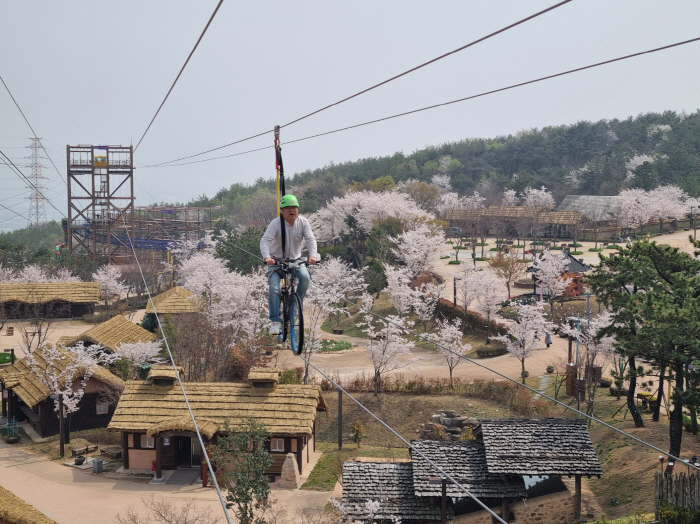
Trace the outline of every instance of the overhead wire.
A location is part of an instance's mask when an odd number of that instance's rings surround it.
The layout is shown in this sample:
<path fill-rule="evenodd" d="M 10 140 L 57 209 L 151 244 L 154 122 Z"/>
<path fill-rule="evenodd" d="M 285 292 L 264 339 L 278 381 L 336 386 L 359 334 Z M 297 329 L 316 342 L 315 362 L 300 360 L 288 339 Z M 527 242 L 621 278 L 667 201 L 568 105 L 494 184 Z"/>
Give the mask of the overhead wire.
<path fill-rule="evenodd" d="M 137 150 L 159 113 L 169 96 L 179 79 L 188 63 L 208 29 L 224 0 L 219 0 L 219 1 L 215 9 L 186 60 L 163 100 L 134 149 L 134 153 Z"/>
<path fill-rule="evenodd" d="M 178 370 L 166 335 L 157 312 L 156 304 L 153 300 L 140 263 L 136 254 L 135 246 L 128 229 L 125 218 L 122 214 L 122 220 L 124 224 L 125 230 L 135 261 L 137 265 L 150 303 L 153 307 L 154 313 L 158 326 L 161 331 L 170 361 L 172 365 L 189 413 L 199 442 L 201 451 L 204 455 L 211 477 L 213 481 L 228 524 L 232 524 L 226 503 L 224 499 L 213 468 L 194 414 Z"/>
<path fill-rule="evenodd" d="M 700 41 L 700 37 L 695 38 L 660 47 L 615 58 L 565 71 L 491 90 L 450 101 L 431 105 L 381 118 L 320 133 L 286 141 L 286 145 L 357 128 L 417 113 L 474 99 L 559 77 L 644 55 L 649 54 Z M 171 167 L 205 162 L 238 156 L 273 148 L 273 146 L 266 146 L 233 154 L 177 164 L 171 163 L 163 163 L 144 166 L 144 168 L 163 167 Z M 195 155 L 179 159 L 190 158 Z"/>
<path fill-rule="evenodd" d="M 47 201 L 51 207 L 52 207 L 57 211 L 65 218 L 66 215 L 55 206 L 40 190 L 34 183 L 29 180 L 14 163 L 11 159 L 9 159 L 1 149 L 0 152 L 0 156 L 5 158 L 0 158 L 6 165 L 22 179 L 23 179 Z"/>
<path fill-rule="evenodd" d="M 32 132 L 32 133 L 39 143 L 44 152 L 56 171 L 59 176 L 65 185 L 68 186 L 66 181 L 56 166 L 45 147 L 44 147 L 30 123 L 16 100 L 12 94 L 9 88 L 2 77 L 0 75 L 0 80 L 3 84 L 14 103 Z"/>
<path fill-rule="evenodd" d="M 598 423 L 646 446 L 670 458 L 678 461 L 682 461 L 682 459 L 620 429 L 615 427 L 592 415 L 590 415 L 535 389 L 512 378 L 490 367 L 475 360 L 465 356 L 449 347 L 443 345 L 401 324 L 370 310 L 366 309 L 344 297 L 344 301 L 364 312 L 398 327 L 402 330 L 439 348 L 447 351 L 464 360 L 490 372 L 531 392 L 549 400 L 594 422 Z M 234 247 L 259 260 L 260 257 L 235 244 L 230 244 Z M 691 467 L 699 471 L 700 467 L 686 463 Z"/>
<path fill-rule="evenodd" d="M 313 368 L 366 412 L 405 444 L 412 450 L 419 455 L 448 480 L 494 517 L 501 523 L 506 524 L 506 522 L 477 497 L 421 451 L 419 450 L 384 421 L 343 388 L 330 377 L 301 355 L 297 355 Z M 223 285 L 221 287 L 242 307 L 246 309 L 255 316 L 259 315 L 243 303 L 235 296 L 227 286 Z M 157 221 L 151 220 L 155 223 L 173 240 L 175 241 L 171 234 L 164 229 Z M 150 213 L 146 213 L 150 218 Z M 251 254 L 247 250 L 246 253 Z"/>
<path fill-rule="evenodd" d="M 466 49 L 518 26 L 566 4 L 573 0 L 564 0 L 560 2 L 500 29 L 460 47 L 441 55 L 421 64 L 362 90 L 356 93 L 297 118 L 281 126 L 283 128 L 298 122 L 357 97 L 400 78 L 436 62 Z M 158 166 L 196 157 L 259 137 L 273 131 L 269 130 L 218 147 L 169 161 L 157 164 Z"/>

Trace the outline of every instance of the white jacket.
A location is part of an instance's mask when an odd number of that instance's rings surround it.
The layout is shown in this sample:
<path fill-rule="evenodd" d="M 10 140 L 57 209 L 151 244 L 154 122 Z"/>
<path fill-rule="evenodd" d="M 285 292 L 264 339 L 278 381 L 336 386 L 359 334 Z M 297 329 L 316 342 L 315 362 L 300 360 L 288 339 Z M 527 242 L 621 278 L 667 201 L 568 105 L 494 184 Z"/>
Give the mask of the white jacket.
<path fill-rule="evenodd" d="M 309 222 L 305 217 L 298 216 L 292 227 L 287 222 L 279 218 L 275 218 L 269 225 L 260 241 L 260 248 L 263 258 L 273 256 L 277 258 L 282 258 L 297 259 L 301 257 L 302 247 L 302 242 L 305 242 L 310 257 L 320 259 L 320 255 L 317 252 L 317 243 Z M 285 253 L 282 253 L 281 222 L 285 224 L 286 239 L 285 244 Z"/>

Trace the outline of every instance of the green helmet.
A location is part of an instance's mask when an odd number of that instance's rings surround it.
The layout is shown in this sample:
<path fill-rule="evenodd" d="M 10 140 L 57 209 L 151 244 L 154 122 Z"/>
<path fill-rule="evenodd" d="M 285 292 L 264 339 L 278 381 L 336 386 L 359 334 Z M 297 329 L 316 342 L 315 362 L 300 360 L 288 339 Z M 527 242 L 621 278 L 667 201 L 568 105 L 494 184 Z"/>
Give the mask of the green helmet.
<path fill-rule="evenodd" d="M 299 205 L 297 199 L 294 195 L 286 195 L 284 196 L 283 196 L 280 202 L 280 208 L 291 207 L 299 207 Z"/>

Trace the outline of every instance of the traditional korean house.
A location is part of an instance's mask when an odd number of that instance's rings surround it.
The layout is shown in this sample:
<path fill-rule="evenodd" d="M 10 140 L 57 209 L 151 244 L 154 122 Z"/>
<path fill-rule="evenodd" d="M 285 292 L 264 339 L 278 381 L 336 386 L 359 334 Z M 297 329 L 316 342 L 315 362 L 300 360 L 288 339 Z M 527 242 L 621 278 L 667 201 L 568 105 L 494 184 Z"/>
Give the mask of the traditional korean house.
<path fill-rule="evenodd" d="M 78 282 L 74 283 L 0 283 L 0 307 L 4 309 L 6 315 L 11 318 L 30 318 L 41 316 L 55 318 L 69 318 L 86 314 L 100 301 L 100 284 L 95 282 Z"/>
<path fill-rule="evenodd" d="M 243 427 L 250 417 L 265 425 L 271 436 L 266 446 L 274 459 L 268 475 L 280 475 L 287 453 L 294 453 L 299 472 L 304 472 L 315 446 L 315 420 L 318 413 L 326 410 L 320 387 L 308 385 L 279 384 L 279 370 L 266 368 L 252 368 L 246 383 L 218 383 L 182 382 L 205 443 L 216 441 L 227 420 L 233 430 Z M 121 432 L 124 463 L 124 469 L 150 469 L 155 465 L 158 479 L 162 469 L 192 468 L 202 466 L 202 451 L 174 369 L 168 365 L 157 365 L 152 367 L 146 380 L 128 381 L 108 429 Z M 177 372 L 182 379 L 182 371 L 180 367 Z"/>
<path fill-rule="evenodd" d="M 0 486 L 0 524 L 58 524 L 52 519 L 51 519 L 31 505 L 15 495 L 8 490 Z"/>
<path fill-rule="evenodd" d="M 25 359 L 20 360 L 13 365 L 0 370 L 0 384 L 3 390 L 8 390 L 7 400 L 3 393 L 2 414 L 11 418 L 26 419 L 36 432 L 43 438 L 59 433 L 59 421 L 54 403 L 50 396 L 50 389 L 43 384 L 29 366 Z M 105 368 L 98 367 L 86 384 L 85 391 L 79 405 L 79 410 L 71 415 L 70 431 L 107 427 L 116 406 L 104 401 L 102 393 L 105 388 L 124 388 L 124 382 Z M 44 349 L 40 348 L 33 353 L 39 366 L 45 369 L 47 364 L 43 357 Z M 76 391 L 80 386 L 81 376 L 76 379 L 72 385 Z M 65 366 L 71 355 L 66 351 L 66 363 L 59 363 L 58 366 Z M 63 369 L 56 369 L 59 374 Z"/>
<path fill-rule="evenodd" d="M 66 347 L 71 346 L 81 341 L 87 344 L 97 344 L 101 345 L 106 349 L 113 352 L 121 343 L 151 342 L 156 340 L 156 335 L 136 324 L 131 322 L 121 315 L 117 315 L 109 320 L 105 321 L 75 337 L 70 338 L 62 337 L 58 342 Z"/>

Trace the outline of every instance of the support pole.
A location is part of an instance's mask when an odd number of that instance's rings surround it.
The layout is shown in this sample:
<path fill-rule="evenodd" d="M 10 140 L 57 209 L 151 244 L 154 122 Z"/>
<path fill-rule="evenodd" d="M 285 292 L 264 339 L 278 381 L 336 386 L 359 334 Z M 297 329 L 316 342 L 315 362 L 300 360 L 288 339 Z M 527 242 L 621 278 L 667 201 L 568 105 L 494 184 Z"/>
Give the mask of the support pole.
<path fill-rule="evenodd" d="M 64 446 L 64 435 L 65 431 L 64 427 L 63 400 L 63 396 L 64 395 L 60 394 L 58 399 L 59 403 L 59 430 L 60 452 L 60 457 L 64 458 L 65 451 Z"/>
<path fill-rule="evenodd" d="M 453 305 L 456 309 L 457 305 L 457 286 L 456 282 L 457 278 L 455 276 L 453 279 Z"/>
<path fill-rule="evenodd" d="M 0 390 L 0 396 L 2 397 L 1 404 L 2 405 L 1 410 L 1 416 L 3 417 L 7 417 L 8 413 L 7 412 L 7 400 L 5 396 L 5 395 L 9 395 L 9 390 L 5 389 L 3 384 L 2 390 Z"/>
<path fill-rule="evenodd" d="M 447 524 L 447 478 L 442 478 L 442 489 L 441 512 L 441 524 Z"/>
<path fill-rule="evenodd" d="M 129 468 L 129 460 L 128 437 L 128 432 L 122 432 L 121 439 L 122 450 L 123 468 L 127 471 Z"/>
<path fill-rule="evenodd" d="M 581 498 L 581 475 L 575 475 L 575 484 L 574 507 L 574 523 L 578 523 L 581 522 L 581 507 L 582 503 Z"/>
<path fill-rule="evenodd" d="M 156 436 L 156 470 L 154 479 L 154 482 L 163 483 L 162 468 L 162 436 Z"/>
<path fill-rule="evenodd" d="M 343 441 L 342 434 L 342 390 L 339 389 L 338 392 L 338 450 L 341 450 Z"/>

